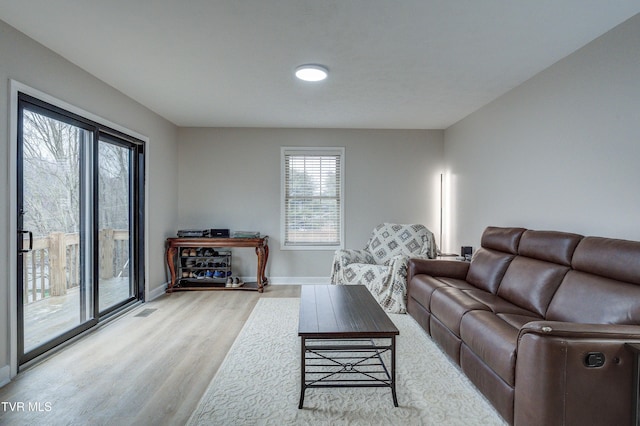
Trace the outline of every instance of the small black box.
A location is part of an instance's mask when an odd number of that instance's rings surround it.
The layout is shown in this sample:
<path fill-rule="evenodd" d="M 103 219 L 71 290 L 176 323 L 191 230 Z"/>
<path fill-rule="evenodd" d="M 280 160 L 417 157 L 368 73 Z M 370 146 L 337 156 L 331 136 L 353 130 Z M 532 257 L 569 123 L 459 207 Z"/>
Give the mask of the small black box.
<path fill-rule="evenodd" d="M 461 249 L 461 256 L 466 258 L 467 256 L 471 256 L 473 248 L 470 246 L 462 246 Z"/>
<path fill-rule="evenodd" d="M 230 233 L 229 229 L 210 229 L 209 232 L 209 237 L 216 238 L 228 238 L 230 237 Z"/>

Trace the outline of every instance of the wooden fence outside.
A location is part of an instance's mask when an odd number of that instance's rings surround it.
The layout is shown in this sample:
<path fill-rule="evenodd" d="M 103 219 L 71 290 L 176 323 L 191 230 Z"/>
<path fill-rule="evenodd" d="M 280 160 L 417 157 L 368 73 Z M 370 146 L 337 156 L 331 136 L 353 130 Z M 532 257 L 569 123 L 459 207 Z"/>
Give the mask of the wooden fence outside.
<path fill-rule="evenodd" d="M 51 233 L 46 237 L 33 239 L 33 250 L 23 255 L 24 287 L 24 303 L 30 303 L 53 296 L 61 296 L 66 294 L 68 289 L 78 286 L 80 281 L 80 241 L 79 234 Z M 98 236 L 99 244 L 100 279 L 107 279 L 120 276 L 128 276 L 129 266 L 129 232 L 125 230 L 101 229 Z"/>

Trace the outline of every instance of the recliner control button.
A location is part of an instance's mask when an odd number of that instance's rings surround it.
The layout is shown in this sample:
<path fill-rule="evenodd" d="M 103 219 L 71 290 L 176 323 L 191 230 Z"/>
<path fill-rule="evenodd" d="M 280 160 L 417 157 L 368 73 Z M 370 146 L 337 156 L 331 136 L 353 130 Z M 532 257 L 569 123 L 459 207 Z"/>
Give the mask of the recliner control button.
<path fill-rule="evenodd" d="M 603 353 L 599 352 L 591 352 L 586 355 L 584 362 L 587 367 L 592 368 L 602 367 L 604 365 L 605 361 L 605 356 Z"/>

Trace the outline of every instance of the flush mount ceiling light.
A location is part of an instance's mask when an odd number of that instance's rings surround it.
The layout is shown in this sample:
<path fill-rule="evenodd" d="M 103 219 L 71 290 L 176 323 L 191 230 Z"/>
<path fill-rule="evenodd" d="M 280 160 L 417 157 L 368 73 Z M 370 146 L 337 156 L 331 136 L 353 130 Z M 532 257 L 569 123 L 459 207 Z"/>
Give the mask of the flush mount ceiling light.
<path fill-rule="evenodd" d="M 300 66 L 296 68 L 295 74 L 298 79 L 309 82 L 316 82 L 321 81 L 327 78 L 328 74 L 328 69 L 322 65 L 312 64 L 306 64 Z"/>

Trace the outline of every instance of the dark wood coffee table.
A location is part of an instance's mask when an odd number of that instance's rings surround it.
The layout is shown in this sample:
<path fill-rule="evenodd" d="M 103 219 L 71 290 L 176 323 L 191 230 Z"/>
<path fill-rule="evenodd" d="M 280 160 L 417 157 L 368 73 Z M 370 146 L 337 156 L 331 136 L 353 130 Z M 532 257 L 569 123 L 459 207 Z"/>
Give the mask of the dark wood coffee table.
<path fill-rule="evenodd" d="M 364 285 L 341 285 L 311 286 L 301 287 L 301 292 L 298 334 L 301 339 L 301 394 L 298 408 L 302 408 L 306 389 L 312 388 L 337 387 L 387 387 L 391 389 L 394 406 L 398 406 L 396 391 L 395 369 L 396 361 L 396 337 L 399 331 Z"/>

